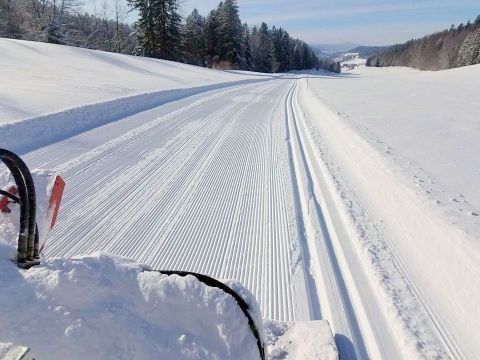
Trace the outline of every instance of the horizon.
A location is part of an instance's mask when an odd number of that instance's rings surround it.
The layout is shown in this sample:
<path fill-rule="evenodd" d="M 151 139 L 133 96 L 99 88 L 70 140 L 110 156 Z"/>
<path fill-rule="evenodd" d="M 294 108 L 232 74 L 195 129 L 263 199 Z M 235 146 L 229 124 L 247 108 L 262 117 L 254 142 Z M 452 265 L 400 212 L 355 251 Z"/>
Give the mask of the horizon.
<path fill-rule="evenodd" d="M 240 19 L 252 26 L 259 25 L 264 21 L 270 26 L 282 27 L 295 37 L 305 41 L 313 46 L 324 45 L 339 45 L 347 43 L 358 45 L 373 46 L 393 45 L 449 28 L 453 24 L 457 25 L 475 20 L 480 11 L 476 2 L 471 0 L 450 1 L 434 0 L 419 1 L 401 0 L 390 0 L 378 3 L 366 0 L 342 0 L 334 4 L 324 0 L 305 0 L 295 4 L 295 13 L 290 10 L 291 3 L 284 0 L 238 0 Z M 220 0 L 182 0 L 180 14 L 186 18 L 195 7 L 204 17 L 219 4 Z M 124 21 L 132 24 L 136 19 L 136 13 L 125 11 Z M 84 7 L 86 11 L 93 12 L 92 4 L 94 0 L 88 0 L 91 4 Z M 111 8 L 111 0 L 103 0 Z M 125 10 L 129 8 L 124 4 Z"/>

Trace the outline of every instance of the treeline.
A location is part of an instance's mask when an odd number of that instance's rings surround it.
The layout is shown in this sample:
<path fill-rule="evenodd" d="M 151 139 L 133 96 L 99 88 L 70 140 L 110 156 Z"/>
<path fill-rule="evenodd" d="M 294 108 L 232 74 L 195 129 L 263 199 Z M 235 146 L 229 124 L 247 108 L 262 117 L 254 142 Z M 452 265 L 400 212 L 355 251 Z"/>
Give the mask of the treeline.
<path fill-rule="evenodd" d="M 128 9 L 122 7 L 122 0 L 103 1 L 99 10 L 91 14 L 77 12 L 82 4 L 76 0 L 0 0 L 0 37 L 46 42 L 119 53 L 139 55 L 176 61 L 218 69 L 239 69 L 269 73 L 318 68 L 340 73 L 339 63 L 326 59 L 319 59 L 305 42 L 291 37 L 283 28 L 269 27 L 265 23 L 252 28 L 240 21 L 237 0 L 224 0 L 204 18 L 196 9 L 184 20 L 179 13 L 179 0 L 126 0 L 131 9 L 136 9 L 140 17 L 133 27 L 124 23 L 123 19 Z"/>
<path fill-rule="evenodd" d="M 476 64 L 480 64 L 480 14 L 473 23 L 469 21 L 467 24 L 461 24 L 457 27 L 453 25 L 449 29 L 426 36 L 420 39 L 411 40 L 403 44 L 398 44 L 388 48 L 385 52 L 371 57 L 367 59 L 367 66 L 375 66 L 379 67 L 388 66 L 406 66 L 416 68 L 422 70 L 440 70 Z"/>
<path fill-rule="evenodd" d="M 317 68 L 340 72 L 340 64 L 329 60 L 320 60 L 306 43 L 300 40 L 292 38 L 284 29 L 275 27 L 269 28 L 266 23 L 251 28 L 240 20 L 237 0 L 226 0 L 222 2 L 205 17 L 195 9 L 183 22 L 178 12 L 179 5 L 178 0 L 128 0 L 130 5 L 138 11 L 139 18 L 135 25 L 136 32 L 139 44 L 136 53 L 140 55 L 178 61 L 196 65 L 219 69 L 234 69 L 255 71 L 268 73 Z"/>
<path fill-rule="evenodd" d="M 114 0 L 110 9 L 105 1 L 100 9 L 93 14 L 78 13 L 77 9 L 82 5 L 76 0 L 0 0 L 0 37 L 46 42 L 127 54 L 132 54 L 137 46 L 137 38 L 132 35 L 133 31 L 132 27 L 122 22 L 126 9 L 123 9 L 120 0 Z"/>

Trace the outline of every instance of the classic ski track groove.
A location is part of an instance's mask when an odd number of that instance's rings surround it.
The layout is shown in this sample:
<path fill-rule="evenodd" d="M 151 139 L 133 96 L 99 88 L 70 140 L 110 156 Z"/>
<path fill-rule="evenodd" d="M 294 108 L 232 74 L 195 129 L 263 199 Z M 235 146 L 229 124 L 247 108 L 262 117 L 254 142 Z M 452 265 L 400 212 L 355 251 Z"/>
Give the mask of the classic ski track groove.
<path fill-rule="evenodd" d="M 291 222 L 295 221 L 287 156 L 283 107 L 290 83 L 287 79 L 256 84 L 248 84 L 216 94 L 199 97 L 193 103 L 156 118 L 153 110 L 148 111 L 150 119 L 118 137 L 94 147 L 72 159 L 62 158 L 55 168 L 68 183 L 57 228 L 51 233 L 45 254 L 68 256 L 96 251 L 105 251 L 137 259 L 157 269 L 179 269 L 200 272 L 219 278 L 234 278 L 244 283 L 259 299 L 265 316 L 281 320 L 295 320 L 300 303 L 306 301 L 304 294 L 294 289 L 292 254 L 298 243 L 297 234 L 290 232 Z M 80 142 L 116 125 L 110 124 L 30 154 L 27 161 L 48 167 L 49 163 L 37 159 L 62 155 L 64 146 Z M 267 105 L 253 106 L 261 100 Z"/>
<path fill-rule="evenodd" d="M 57 226 L 50 235 L 45 251 L 47 256 L 69 256 L 97 251 L 104 251 L 136 259 L 156 269 L 195 271 L 215 277 L 239 280 L 251 290 L 258 300 L 265 318 L 289 321 L 300 320 L 328 319 L 332 325 L 341 354 L 345 358 L 369 358 L 379 354 L 375 337 L 353 277 L 353 271 L 348 264 L 337 236 L 324 199 L 319 186 L 309 138 L 305 136 L 297 101 L 298 79 L 278 79 L 257 84 L 250 84 L 195 96 L 190 102 L 182 101 L 140 113 L 38 150 L 26 156 L 29 165 L 54 169 L 66 179 L 67 186 Z M 66 156 L 68 147 L 73 149 L 74 156 Z M 91 148 L 85 149 L 84 143 L 90 144 Z M 109 130 L 116 135 L 108 137 Z M 392 344 L 389 349 L 397 351 Z"/>

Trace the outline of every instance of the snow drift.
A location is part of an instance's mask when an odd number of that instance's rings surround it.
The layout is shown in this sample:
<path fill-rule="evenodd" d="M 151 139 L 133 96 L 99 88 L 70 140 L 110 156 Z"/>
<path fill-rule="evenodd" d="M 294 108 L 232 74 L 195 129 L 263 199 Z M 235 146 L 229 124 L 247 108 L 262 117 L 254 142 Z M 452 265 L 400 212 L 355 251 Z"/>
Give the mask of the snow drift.
<path fill-rule="evenodd" d="M 13 247 L 2 242 L 0 249 L 1 288 L 0 309 L 2 316 L 0 335 L 2 341 L 30 347 L 34 355 L 40 358 L 59 359 L 111 358 L 122 359 L 146 359 L 151 357 L 170 359 L 260 359 L 257 344 L 249 327 L 247 319 L 233 298 L 219 289 L 206 286 L 193 277 L 166 276 L 155 272 L 146 272 L 144 266 L 124 258 L 111 256 L 101 253 L 69 259 L 57 258 L 46 261 L 42 266 L 25 271 L 16 268 L 10 261 L 15 252 Z M 252 307 L 256 323 L 261 324 L 258 307 L 249 292 L 238 284 L 233 285 Z"/>

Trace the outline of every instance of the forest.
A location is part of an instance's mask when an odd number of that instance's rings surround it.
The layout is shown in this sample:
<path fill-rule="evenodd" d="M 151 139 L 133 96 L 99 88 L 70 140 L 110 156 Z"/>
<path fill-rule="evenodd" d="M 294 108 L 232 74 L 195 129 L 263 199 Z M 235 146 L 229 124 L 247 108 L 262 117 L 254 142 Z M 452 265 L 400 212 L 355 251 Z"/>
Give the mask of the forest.
<path fill-rule="evenodd" d="M 429 35 L 419 39 L 413 39 L 405 43 L 392 46 L 379 55 L 374 55 L 367 59 L 367 66 L 374 66 L 378 67 L 391 66 L 404 66 L 416 68 L 422 70 L 441 70 L 476 64 L 480 64 L 480 14 L 473 23 L 469 21 L 465 24 L 461 24 L 457 26 L 453 25 L 448 29 Z"/>
<path fill-rule="evenodd" d="M 180 14 L 180 0 L 127 0 L 126 6 L 119 0 L 105 1 L 97 7 L 94 1 L 95 9 L 92 14 L 79 11 L 83 5 L 76 0 L 0 0 L 0 37 L 52 43 L 126 54 L 144 56 L 175 61 L 217 69 L 231 69 L 273 73 L 316 68 L 340 73 L 340 63 L 327 59 L 319 59 L 310 46 L 301 40 L 291 37 L 284 28 L 270 27 L 265 23 L 251 27 L 240 20 L 237 0 L 226 0 L 222 2 L 206 16 L 201 15 L 195 8 L 185 19 Z M 133 25 L 125 22 L 127 11 L 135 10 L 139 17 Z"/>

